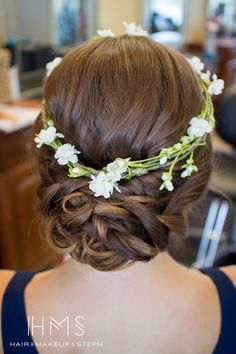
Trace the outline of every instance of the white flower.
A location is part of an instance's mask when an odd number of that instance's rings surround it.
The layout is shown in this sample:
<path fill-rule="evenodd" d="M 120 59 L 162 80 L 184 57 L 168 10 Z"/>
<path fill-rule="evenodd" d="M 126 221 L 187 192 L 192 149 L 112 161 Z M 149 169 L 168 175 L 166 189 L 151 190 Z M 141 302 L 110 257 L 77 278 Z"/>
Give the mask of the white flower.
<path fill-rule="evenodd" d="M 197 172 L 198 170 L 197 166 L 193 165 L 188 165 L 190 166 L 186 166 L 188 167 L 181 173 L 181 177 L 184 178 L 188 176 L 192 176 L 191 175 L 193 171 Z"/>
<path fill-rule="evenodd" d="M 103 37 L 114 37 L 115 35 L 111 29 L 106 29 L 102 30 L 97 30 L 97 32 L 98 36 Z"/>
<path fill-rule="evenodd" d="M 116 158 L 114 162 L 110 163 L 106 166 L 106 169 L 108 173 L 112 173 L 116 175 L 116 179 L 117 181 L 121 179 L 121 175 L 127 171 L 128 167 L 128 165 L 130 158 L 124 159 L 120 158 Z"/>
<path fill-rule="evenodd" d="M 121 192 L 119 188 L 117 183 L 115 182 L 117 182 L 121 179 L 121 175 L 118 175 L 112 172 L 105 173 L 106 175 L 106 181 L 108 182 L 112 182 L 114 187 L 117 191 Z"/>
<path fill-rule="evenodd" d="M 69 168 L 69 172 L 68 176 L 74 178 L 74 177 L 78 178 L 76 177 L 88 176 L 88 172 L 85 168 L 81 167 L 81 165 L 78 166 L 77 164 L 73 163 L 72 167 L 70 164 Z"/>
<path fill-rule="evenodd" d="M 48 76 L 51 74 L 51 73 L 55 68 L 62 60 L 62 58 L 60 57 L 55 57 L 52 61 L 46 64 L 47 77 Z"/>
<path fill-rule="evenodd" d="M 202 63 L 198 57 L 195 56 L 190 59 L 188 59 L 188 61 L 194 72 L 199 75 L 201 74 L 203 69 L 204 69 L 204 63 Z"/>
<path fill-rule="evenodd" d="M 210 76 L 211 74 L 209 70 L 208 69 L 206 73 L 201 73 L 201 75 L 200 76 L 203 81 L 208 84 L 210 80 Z"/>
<path fill-rule="evenodd" d="M 173 147 L 174 149 L 179 150 L 182 148 L 182 144 L 180 143 L 176 143 Z"/>
<path fill-rule="evenodd" d="M 164 165 L 167 161 L 168 157 L 166 156 L 164 156 L 160 158 L 160 163 L 159 161 L 160 165 Z"/>
<path fill-rule="evenodd" d="M 37 144 L 37 147 L 41 147 L 43 144 L 52 143 L 57 138 L 55 137 L 64 138 L 64 135 L 56 132 L 56 128 L 51 126 L 49 128 L 45 129 L 41 129 L 40 133 L 36 136 L 34 140 Z"/>
<path fill-rule="evenodd" d="M 78 160 L 77 154 L 80 154 L 80 151 L 76 150 L 74 146 L 68 143 L 61 145 L 57 150 L 54 156 L 58 161 L 59 164 L 61 165 L 65 165 L 69 162 L 74 163 L 76 163 Z"/>
<path fill-rule="evenodd" d="M 72 173 L 77 174 L 79 174 L 81 169 L 78 167 L 76 167 L 72 169 Z"/>
<path fill-rule="evenodd" d="M 97 197 L 102 196 L 105 198 L 109 198 L 113 192 L 114 187 L 117 187 L 113 178 L 114 176 L 111 174 L 107 174 L 104 172 L 100 172 L 97 176 L 91 175 L 92 181 L 89 182 L 89 189 L 93 191 L 96 198 Z"/>
<path fill-rule="evenodd" d="M 212 77 L 213 81 L 212 80 L 208 88 L 208 93 L 209 91 L 210 95 L 217 95 L 221 94 L 223 89 L 224 89 L 224 80 L 220 79 L 218 79 L 216 74 L 215 73 Z"/>
<path fill-rule="evenodd" d="M 169 191 L 173 191 L 174 189 L 174 187 L 171 181 L 172 180 L 172 176 L 169 173 L 165 172 L 163 173 L 161 179 L 162 177 L 163 182 L 159 189 L 161 190 L 165 188 L 166 189 Z"/>
<path fill-rule="evenodd" d="M 192 135 L 197 137 L 201 137 L 206 133 L 210 133 L 212 130 L 213 129 L 209 122 L 204 119 L 193 117 L 190 122 L 190 125 L 188 129 L 187 128 L 187 132 L 190 136 Z"/>
<path fill-rule="evenodd" d="M 123 24 L 125 27 L 125 34 L 129 35 L 138 36 L 148 36 L 148 35 L 147 31 L 143 30 L 141 26 L 137 26 L 134 22 L 132 23 L 128 23 L 124 21 L 123 20 Z"/>

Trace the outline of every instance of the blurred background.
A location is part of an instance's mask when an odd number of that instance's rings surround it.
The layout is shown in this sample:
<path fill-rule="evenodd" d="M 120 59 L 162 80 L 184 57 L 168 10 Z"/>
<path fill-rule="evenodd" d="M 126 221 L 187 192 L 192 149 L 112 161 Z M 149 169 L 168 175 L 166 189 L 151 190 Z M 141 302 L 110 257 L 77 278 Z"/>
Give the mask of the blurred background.
<path fill-rule="evenodd" d="M 214 156 L 214 169 L 208 194 L 201 200 L 191 213 L 187 237 L 182 240 L 172 241 L 170 250 L 175 258 L 186 264 L 193 266 L 221 265 L 235 263 L 236 259 L 236 156 L 235 152 L 236 142 L 236 0 L 39 0 L 0 0 L 0 197 L 0 268 L 21 269 L 32 269 L 43 268 L 64 260 L 61 257 L 53 254 L 45 241 L 37 210 L 36 190 L 39 178 L 35 159 L 32 152 L 32 126 L 40 110 L 45 76 L 45 64 L 57 56 L 64 56 L 69 50 L 95 35 L 97 30 L 110 28 L 117 34 L 121 34 L 123 30 L 122 21 L 135 22 L 148 31 L 154 40 L 179 50 L 189 57 L 197 55 L 204 61 L 205 67 L 224 79 L 226 88 L 223 95 L 214 100 L 217 124 L 212 137 Z"/>

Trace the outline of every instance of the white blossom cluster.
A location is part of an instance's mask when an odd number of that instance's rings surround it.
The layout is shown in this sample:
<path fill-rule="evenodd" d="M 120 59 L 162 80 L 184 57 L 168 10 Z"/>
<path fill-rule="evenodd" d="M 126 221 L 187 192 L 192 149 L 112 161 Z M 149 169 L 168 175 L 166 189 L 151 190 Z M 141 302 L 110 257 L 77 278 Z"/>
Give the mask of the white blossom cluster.
<path fill-rule="evenodd" d="M 35 145 L 39 148 L 43 145 L 47 145 L 55 148 L 56 151 L 54 155 L 60 165 L 66 165 L 70 162 L 75 164 L 78 160 L 78 156 L 76 155 L 80 154 L 80 151 L 76 150 L 74 146 L 68 143 L 60 145 L 59 146 L 55 143 L 56 139 L 60 138 L 64 138 L 64 135 L 56 132 L 56 128 L 52 126 L 51 126 L 46 129 L 41 129 L 41 131 L 36 136 L 34 140 L 37 145 Z"/>
<path fill-rule="evenodd" d="M 216 74 L 211 75 L 210 71 L 203 72 L 204 64 L 197 56 L 187 60 L 197 76 L 206 84 L 207 88 L 208 94 L 213 95 L 217 95 L 221 94 L 224 88 L 224 80 L 218 79 Z M 200 116 L 191 118 L 187 131 L 187 135 L 182 137 L 181 140 L 182 144 L 188 143 L 188 139 L 195 138 L 202 138 L 206 134 L 212 133 L 213 126 L 207 120 L 202 118 L 200 113 Z M 182 167 L 184 169 L 180 176 L 183 178 L 190 176 L 194 172 L 198 171 L 197 165 L 194 165 L 194 161 L 191 152 L 191 157 L 187 161 Z M 159 189 L 161 190 L 165 188 L 169 191 L 173 191 L 174 187 L 172 181 L 172 173 L 170 168 L 169 172 L 164 172 L 162 175 L 163 182 Z M 166 155 L 162 156 L 160 160 L 160 165 L 164 165 L 168 160 L 168 155 L 173 149 L 176 145 L 180 145 L 180 151 L 182 148 L 181 142 L 175 145 L 170 149 L 162 149 L 167 151 Z"/>
<path fill-rule="evenodd" d="M 58 147 L 54 156 L 57 160 L 60 165 L 66 165 L 70 162 L 73 164 L 77 162 L 78 162 L 78 157 L 77 155 L 81 153 L 80 151 L 76 150 L 76 148 L 72 145 L 68 143 L 67 143 Z"/>
<path fill-rule="evenodd" d="M 203 72 L 204 66 L 204 65 L 198 57 L 195 56 L 190 59 L 188 59 L 188 61 L 194 72 L 206 83 L 208 87 L 208 91 L 210 95 L 217 95 L 221 94 L 224 88 L 224 82 L 222 79 L 218 79 L 216 74 L 213 74 L 211 80 L 211 74 L 209 70 L 205 73 Z"/>
<path fill-rule="evenodd" d="M 113 162 L 108 164 L 105 169 L 106 171 L 107 172 L 101 171 L 97 176 L 91 175 L 92 180 L 89 184 L 89 188 L 94 192 L 95 197 L 103 196 L 105 198 L 109 198 L 113 192 L 114 188 L 119 192 L 120 192 L 117 182 L 121 180 L 122 176 L 123 173 L 127 172 L 128 168 L 128 163 L 130 159 L 131 158 L 124 159 L 118 158 Z"/>
<path fill-rule="evenodd" d="M 64 135 L 56 132 L 56 128 L 52 126 L 51 126 L 46 129 L 41 129 L 40 133 L 38 134 L 37 135 L 34 140 L 37 145 L 38 149 L 39 148 L 44 144 L 49 144 L 54 142 L 57 136 L 59 138 L 64 138 Z"/>
<path fill-rule="evenodd" d="M 196 117 L 193 117 L 190 122 L 187 130 L 187 134 L 191 136 L 200 137 L 204 136 L 204 134 L 209 133 L 211 132 L 213 128 L 207 120 Z"/>
<path fill-rule="evenodd" d="M 130 161 L 130 158 L 117 158 L 101 170 L 90 173 L 91 169 L 78 163 L 78 156 L 81 152 L 76 149 L 75 146 L 68 143 L 63 144 L 60 139 L 64 138 L 63 134 L 57 132 L 52 120 L 49 119 L 34 140 L 38 149 L 43 145 L 51 146 L 55 151 L 54 157 L 60 165 L 69 167 L 69 176 L 73 177 L 88 176 L 92 179 L 89 183 L 89 189 L 93 192 L 95 197 L 100 197 L 109 198 L 112 194 L 114 190 L 121 192 L 118 185 L 119 181 L 124 178 L 130 178 L 133 176 L 140 176 L 149 172 L 149 160 L 156 159 L 156 163 L 155 168 L 165 168 L 165 166 L 170 166 L 168 172 L 163 172 L 161 178 L 163 182 L 159 188 L 161 190 L 165 189 L 170 192 L 174 190 L 172 172 L 174 166 L 184 149 L 190 149 L 189 155 L 187 161 L 182 167 L 181 178 L 189 177 L 193 172 L 197 172 L 198 168 L 194 165 L 193 154 L 194 149 L 191 144 L 198 139 L 204 139 L 205 135 L 211 133 L 214 125 L 210 119 L 208 120 L 208 113 L 203 114 L 204 108 L 197 117 L 192 117 L 189 123 L 187 130 L 186 135 L 182 136 L 179 142 L 169 147 L 161 149 L 160 153 L 152 158 L 139 161 Z M 203 73 L 204 65 L 197 56 L 187 60 L 199 78 L 200 82 L 205 84 L 201 87 L 206 87 L 206 96 L 221 94 L 224 87 L 224 81 L 217 78 L 216 74 L 211 75 L 209 71 Z M 133 36 L 147 36 L 148 33 L 134 23 L 129 23 L 123 22 L 125 29 L 125 34 Z M 47 64 L 47 76 L 49 76 L 56 66 L 60 63 L 62 59 L 58 57 L 51 62 Z M 98 35 L 102 37 L 115 37 L 114 33 L 110 30 L 97 30 Z"/>
<path fill-rule="evenodd" d="M 148 36 L 148 32 L 144 30 L 143 29 L 140 25 L 137 26 L 134 22 L 130 23 L 123 21 L 123 24 L 125 28 L 125 32 L 124 33 L 131 36 Z M 115 37 L 115 36 L 114 32 L 110 29 L 105 29 L 103 30 L 98 30 L 97 32 L 98 36 L 103 37 Z"/>
<path fill-rule="evenodd" d="M 50 75 L 55 68 L 55 67 L 59 65 L 62 60 L 62 58 L 60 57 L 55 57 L 52 61 L 46 64 L 46 67 L 47 77 L 50 76 Z"/>

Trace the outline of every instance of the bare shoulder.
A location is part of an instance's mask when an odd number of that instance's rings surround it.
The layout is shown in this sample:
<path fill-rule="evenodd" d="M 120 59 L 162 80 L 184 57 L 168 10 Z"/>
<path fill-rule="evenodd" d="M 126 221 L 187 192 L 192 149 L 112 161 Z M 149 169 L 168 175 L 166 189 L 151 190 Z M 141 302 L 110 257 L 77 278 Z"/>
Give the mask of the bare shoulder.
<path fill-rule="evenodd" d="M 11 279 L 15 273 L 15 271 L 11 270 L 0 270 L 0 307 L 1 309 L 2 298 L 8 284 Z"/>
<path fill-rule="evenodd" d="M 1 315 L 2 307 L 2 302 L 4 293 L 8 284 L 15 273 L 15 271 L 11 270 L 0 270 L 0 313 Z M 2 335 L 1 320 L 0 322 L 0 353 L 3 353 L 2 340 Z"/>
<path fill-rule="evenodd" d="M 231 266 L 226 266 L 219 268 L 221 270 L 230 278 L 236 288 L 236 265 L 229 265 Z"/>
<path fill-rule="evenodd" d="M 6 287 L 11 279 L 15 273 L 15 271 L 13 270 L 6 270 L 2 269 L 4 270 L 0 270 L 0 295 L 3 292 L 4 293 Z"/>

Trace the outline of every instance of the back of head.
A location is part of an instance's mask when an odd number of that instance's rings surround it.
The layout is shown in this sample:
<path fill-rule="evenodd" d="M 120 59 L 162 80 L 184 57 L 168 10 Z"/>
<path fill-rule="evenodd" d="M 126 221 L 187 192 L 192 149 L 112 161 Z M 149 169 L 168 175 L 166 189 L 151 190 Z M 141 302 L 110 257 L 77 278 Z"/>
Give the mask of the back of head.
<path fill-rule="evenodd" d="M 64 141 L 72 143 L 81 152 L 80 161 L 85 165 L 99 170 L 118 157 L 139 160 L 157 155 L 161 149 L 177 143 L 186 131 L 191 117 L 199 115 L 202 99 L 199 83 L 185 58 L 179 53 L 154 42 L 146 37 L 132 36 L 123 36 L 116 38 L 105 38 L 85 43 L 68 54 L 50 75 L 45 86 L 45 99 L 56 129 L 65 135 Z M 88 186 L 88 177 L 68 178 L 67 170 L 54 159 L 52 150 L 48 147 L 43 147 L 38 153 L 41 181 L 39 192 L 41 208 L 46 220 L 48 237 L 50 243 L 57 252 L 68 252 L 78 261 L 89 264 L 94 268 L 105 271 L 119 269 L 136 261 L 148 261 L 168 248 L 171 233 L 184 236 L 186 229 L 186 212 L 191 204 L 196 201 L 206 188 L 211 170 L 211 147 L 208 137 L 206 146 L 196 149 L 194 159 L 199 171 L 186 179 L 180 177 L 181 161 L 176 164 L 173 171 L 174 191 L 159 190 L 163 169 L 152 171 L 145 175 L 121 181 L 119 185 L 121 192 L 115 191 L 109 199 L 95 197 Z M 37 125 L 42 123 L 39 118 Z"/>

